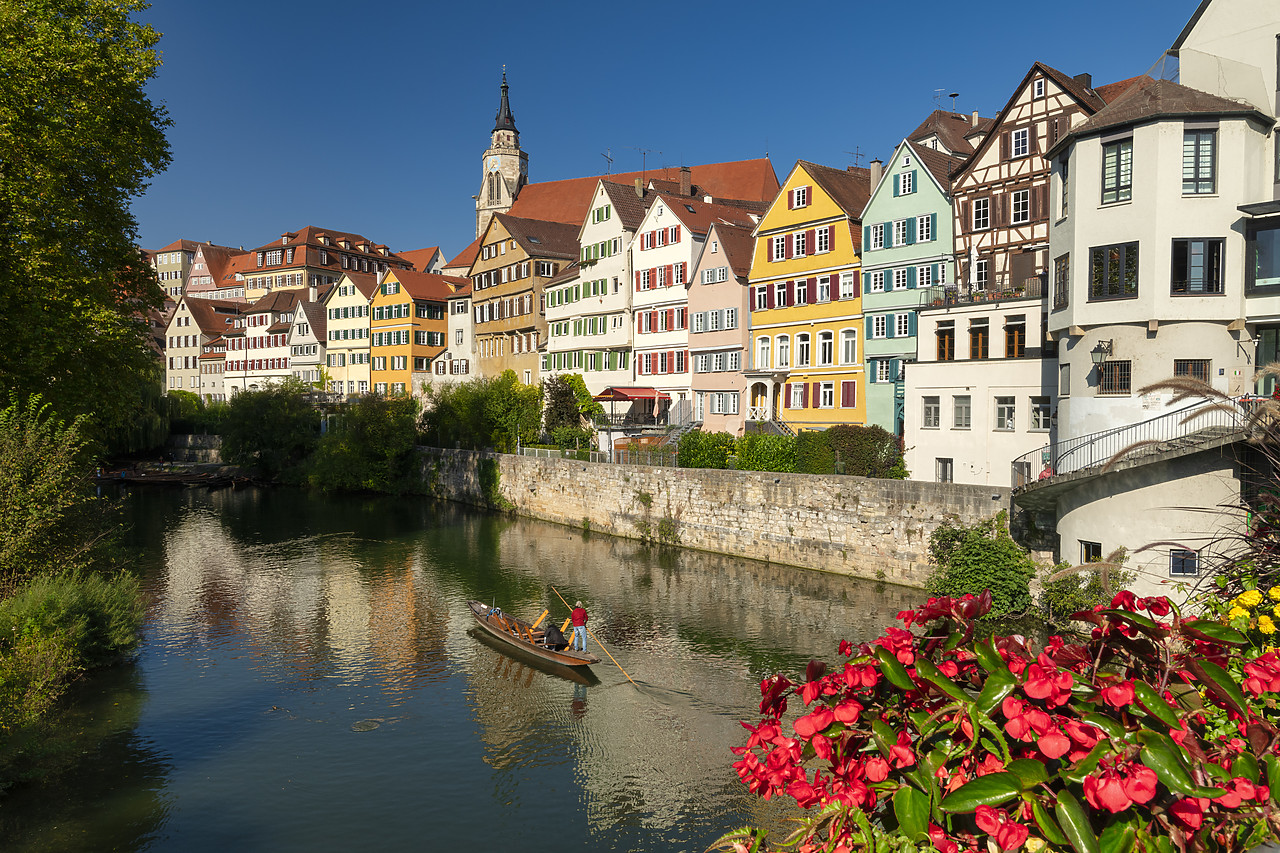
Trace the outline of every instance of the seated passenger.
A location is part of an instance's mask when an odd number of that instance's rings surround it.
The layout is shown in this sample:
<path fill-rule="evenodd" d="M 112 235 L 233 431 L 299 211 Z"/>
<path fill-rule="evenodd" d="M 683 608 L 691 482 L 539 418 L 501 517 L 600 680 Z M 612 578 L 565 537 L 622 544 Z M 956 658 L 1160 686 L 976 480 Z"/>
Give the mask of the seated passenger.
<path fill-rule="evenodd" d="M 553 623 L 546 628 L 546 630 L 543 642 L 548 648 L 558 651 L 564 650 L 568 645 L 565 635 Z"/>

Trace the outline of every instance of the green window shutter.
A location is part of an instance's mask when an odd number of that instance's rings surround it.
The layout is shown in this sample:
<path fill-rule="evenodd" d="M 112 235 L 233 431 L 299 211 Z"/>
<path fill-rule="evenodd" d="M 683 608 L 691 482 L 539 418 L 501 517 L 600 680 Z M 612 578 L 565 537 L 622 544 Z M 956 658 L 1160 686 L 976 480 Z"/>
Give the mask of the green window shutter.
<path fill-rule="evenodd" d="M 864 237 L 862 246 L 864 254 L 870 247 L 871 241 L 871 227 L 869 226 L 864 226 Z"/>
<path fill-rule="evenodd" d="M 895 337 L 896 315 L 890 314 L 886 316 L 886 336 L 891 339 Z"/>
<path fill-rule="evenodd" d="M 900 371 L 901 359 L 892 359 L 890 362 L 890 375 L 896 383 Z"/>
<path fill-rule="evenodd" d="M 907 273 L 907 286 L 909 289 L 917 287 L 917 275 L 916 268 L 913 266 L 908 268 Z"/>
<path fill-rule="evenodd" d="M 937 212 L 930 214 L 931 225 L 930 230 L 931 240 L 935 242 L 938 238 L 937 227 Z"/>
<path fill-rule="evenodd" d="M 893 188 L 892 193 L 893 197 L 898 197 L 900 193 L 900 175 L 896 174 L 893 177 Z"/>
<path fill-rule="evenodd" d="M 909 334 L 914 338 L 917 334 L 917 315 L 914 311 L 909 313 Z"/>
<path fill-rule="evenodd" d="M 932 267 L 932 274 L 931 279 L 934 284 L 937 284 L 941 282 L 941 264 L 934 264 Z"/>
<path fill-rule="evenodd" d="M 873 331 L 873 323 L 872 318 L 869 316 L 865 318 L 865 339 L 869 341 L 872 337 Z"/>
<path fill-rule="evenodd" d="M 877 368 L 877 360 L 867 360 L 867 380 L 869 384 L 876 384 Z"/>
<path fill-rule="evenodd" d="M 884 292 L 891 292 L 893 289 L 894 281 L 893 270 L 884 270 Z"/>
<path fill-rule="evenodd" d="M 913 169 L 911 172 L 912 178 L 912 185 L 913 189 L 917 192 L 919 191 L 918 174 L 917 170 Z"/>
<path fill-rule="evenodd" d="M 907 230 L 906 239 L 906 243 L 909 245 L 916 243 L 916 221 L 915 217 L 909 217 L 906 221 Z"/>

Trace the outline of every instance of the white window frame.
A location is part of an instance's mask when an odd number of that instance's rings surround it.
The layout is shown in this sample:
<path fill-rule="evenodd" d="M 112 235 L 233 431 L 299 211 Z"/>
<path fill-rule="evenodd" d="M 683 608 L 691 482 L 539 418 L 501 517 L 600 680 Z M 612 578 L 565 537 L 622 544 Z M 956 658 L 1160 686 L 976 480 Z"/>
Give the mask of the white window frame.
<path fill-rule="evenodd" d="M 851 365 L 859 363 L 858 362 L 857 329 L 847 328 L 841 330 L 841 365 Z"/>
<path fill-rule="evenodd" d="M 804 392 L 805 382 L 792 383 L 791 390 L 791 396 L 788 402 L 788 408 L 793 409 L 800 409 L 804 408 Z"/>
<path fill-rule="evenodd" d="M 756 369 L 767 369 L 770 367 L 771 345 L 771 337 L 764 336 L 756 338 Z"/>
<path fill-rule="evenodd" d="M 870 278 L 868 288 L 870 293 L 881 293 L 885 292 L 885 270 L 876 270 L 867 274 Z"/>
<path fill-rule="evenodd" d="M 972 219 L 971 224 L 972 230 L 986 230 L 990 228 L 990 198 L 979 198 L 973 200 L 972 210 L 971 215 Z"/>
<path fill-rule="evenodd" d="M 1010 132 L 1010 158 L 1020 158 L 1028 156 L 1030 152 L 1030 128 L 1019 128 Z"/>
<path fill-rule="evenodd" d="M 872 250 L 884 249 L 885 228 L 883 223 L 878 223 L 870 226 L 870 240 L 871 244 L 869 248 Z"/>
<path fill-rule="evenodd" d="M 843 300 L 857 297 L 856 277 L 855 273 L 851 272 L 842 272 L 840 275 L 840 289 L 839 298 Z"/>
<path fill-rule="evenodd" d="M 899 188 L 899 195 L 906 195 L 915 193 L 914 178 L 914 174 L 910 171 L 904 171 L 900 173 Z M 910 160 L 904 157 L 904 165 L 910 166 Z"/>
<path fill-rule="evenodd" d="M 818 366 L 830 366 L 834 364 L 835 354 L 835 339 L 834 332 L 830 330 L 826 330 L 818 332 Z"/>
<path fill-rule="evenodd" d="M 830 409 L 835 407 L 835 383 L 832 381 L 825 381 L 820 383 L 819 388 L 819 399 L 818 408 Z"/>
<path fill-rule="evenodd" d="M 1012 192 L 1010 213 L 1012 225 L 1025 224 L 1031 221 L 1030 189 L 1024 189 Z"/>
<path fill-rule="evenodd" d="M 872 330 L 871 339 L 883 339 L 887 338 L 887 315 L 877 315 L 872 317 Z"/>
<path fill-rule="evenodd" d="M 902 219 L 893 221 L 893 226 L 892 245 L 895 247 L 907 245 L 907 219 Z"/>
<path fill-rule="evenodd" d="M 916 239 L 917 243 L 926 242 L 931 242 L 935 239 L 932 230 L 932 216 L 928 214 L 917 216 L 916 229 Z"/>
<path fill-rule="evenodd" d="M 895 314 L 895 337 L 900 337 L 904 338 L 910 336 L 910 312 Z"/>
<path fill-rule="evenodd" d="M 831 301 L 831 276 L 821 276 L 817 278 L 816 297 L 816 303 L 826 303 Z"/>

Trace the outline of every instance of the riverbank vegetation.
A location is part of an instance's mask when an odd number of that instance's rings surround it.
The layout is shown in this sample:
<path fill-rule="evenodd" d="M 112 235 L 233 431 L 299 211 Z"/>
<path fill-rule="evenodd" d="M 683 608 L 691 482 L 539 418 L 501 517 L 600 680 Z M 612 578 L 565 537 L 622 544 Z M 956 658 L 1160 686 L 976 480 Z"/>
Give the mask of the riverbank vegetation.
<path fill-rule="evenodd" d="M 682 468 L 735 468 L 739 470 L 804 473 L 822 475 L 841 474 L 886 479 L 904 479 L 908 476 L 901 444 L 897 438 L 879 426 L 836 425 L 824 430 L 805 431 L 794 435 L 748 434 L 738 438 L 726 433 L 714 433 L 692 430 L 684 434 L 679 440 L 678 461 Z"/>

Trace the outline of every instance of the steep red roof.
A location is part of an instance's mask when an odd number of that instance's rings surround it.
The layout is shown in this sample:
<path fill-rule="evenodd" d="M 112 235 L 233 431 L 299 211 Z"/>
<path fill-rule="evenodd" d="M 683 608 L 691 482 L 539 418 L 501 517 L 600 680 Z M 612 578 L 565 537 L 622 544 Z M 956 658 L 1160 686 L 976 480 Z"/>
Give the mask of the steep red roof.
<path fill-rule="evenodd" d="M 935 135 L 946 148 L 962 157 L 968 157 L 973 153 L 974 147 L 966 137 L 976 128 L 980 130 L 985 125 L 989 127 L 993 119 L 979 117 L 976 126 L 971 115 L 938 109 L 934 111 L 913 131 L 906 137 L 909 141 L 918 142 Z"/>
<path fill-rule="evenodd" d="M 755 242 L 752 236 L 752 228 L 717 221 L 712 227 L 730 268 L 735 276 L 741 278 L 748 277 L 752 262 Z M 711 238 L 709 232 L 708 243 Z"/>
<path fill-rule="evenodd" d="M 231 327 L 243 308 L 243 303 L 221 300 L 195 298 L 186 300 L 185 304 L 195 323 L 203 333 L 216 336 L 221 335 Z"/>
<path fill-rule="evenodd" d="M 530 257 L 550 257 L 568 259 L 577 258 L 579 253 L 578 232 L 580 223 L 563 223 L 551 221 L 534 220 L 503 213 L 493 215 Z"/>
<path fill-rule="evenodd" d="M 421 272 L 426 272 L 428 266 L 440 250 L 438 246 L 433 246 L 425 248 L 397 253 L 401 257 L 410 262 L 415 270 Z"/>
<path fill-rule="evenodd" d="M 691 233 L 706 234 L 712 225 L 721 221 L 749 228 L 753 228 L 768 206 L 766 202 L 757 202 L 754 210 L 738 206 L 729 206 L 713 202 L 708 203 L 696 198 L 659 194 L 658 198 L 665 204 L 667 209 L 679 219 Z M 752 213 L 756 214 L 753 220 Z"/>
<path fill-rule="evenodd" d="M 458 269 L 465 270 L 469 269 L 479 254 L 480 248 L 480 239 L 479 237 L 445 265 L 445 270 L 451 270 Z"/>
<path fill-rule="evenodd" d="M 435 301 L 444 301 L 453 296 L 455 288 L 470 285 L 470 280 L 465 278 L 418 272 L 411 270 L 394 270 L 387 274 L 389 278 L 393 277 L 412 298 Z"/>

